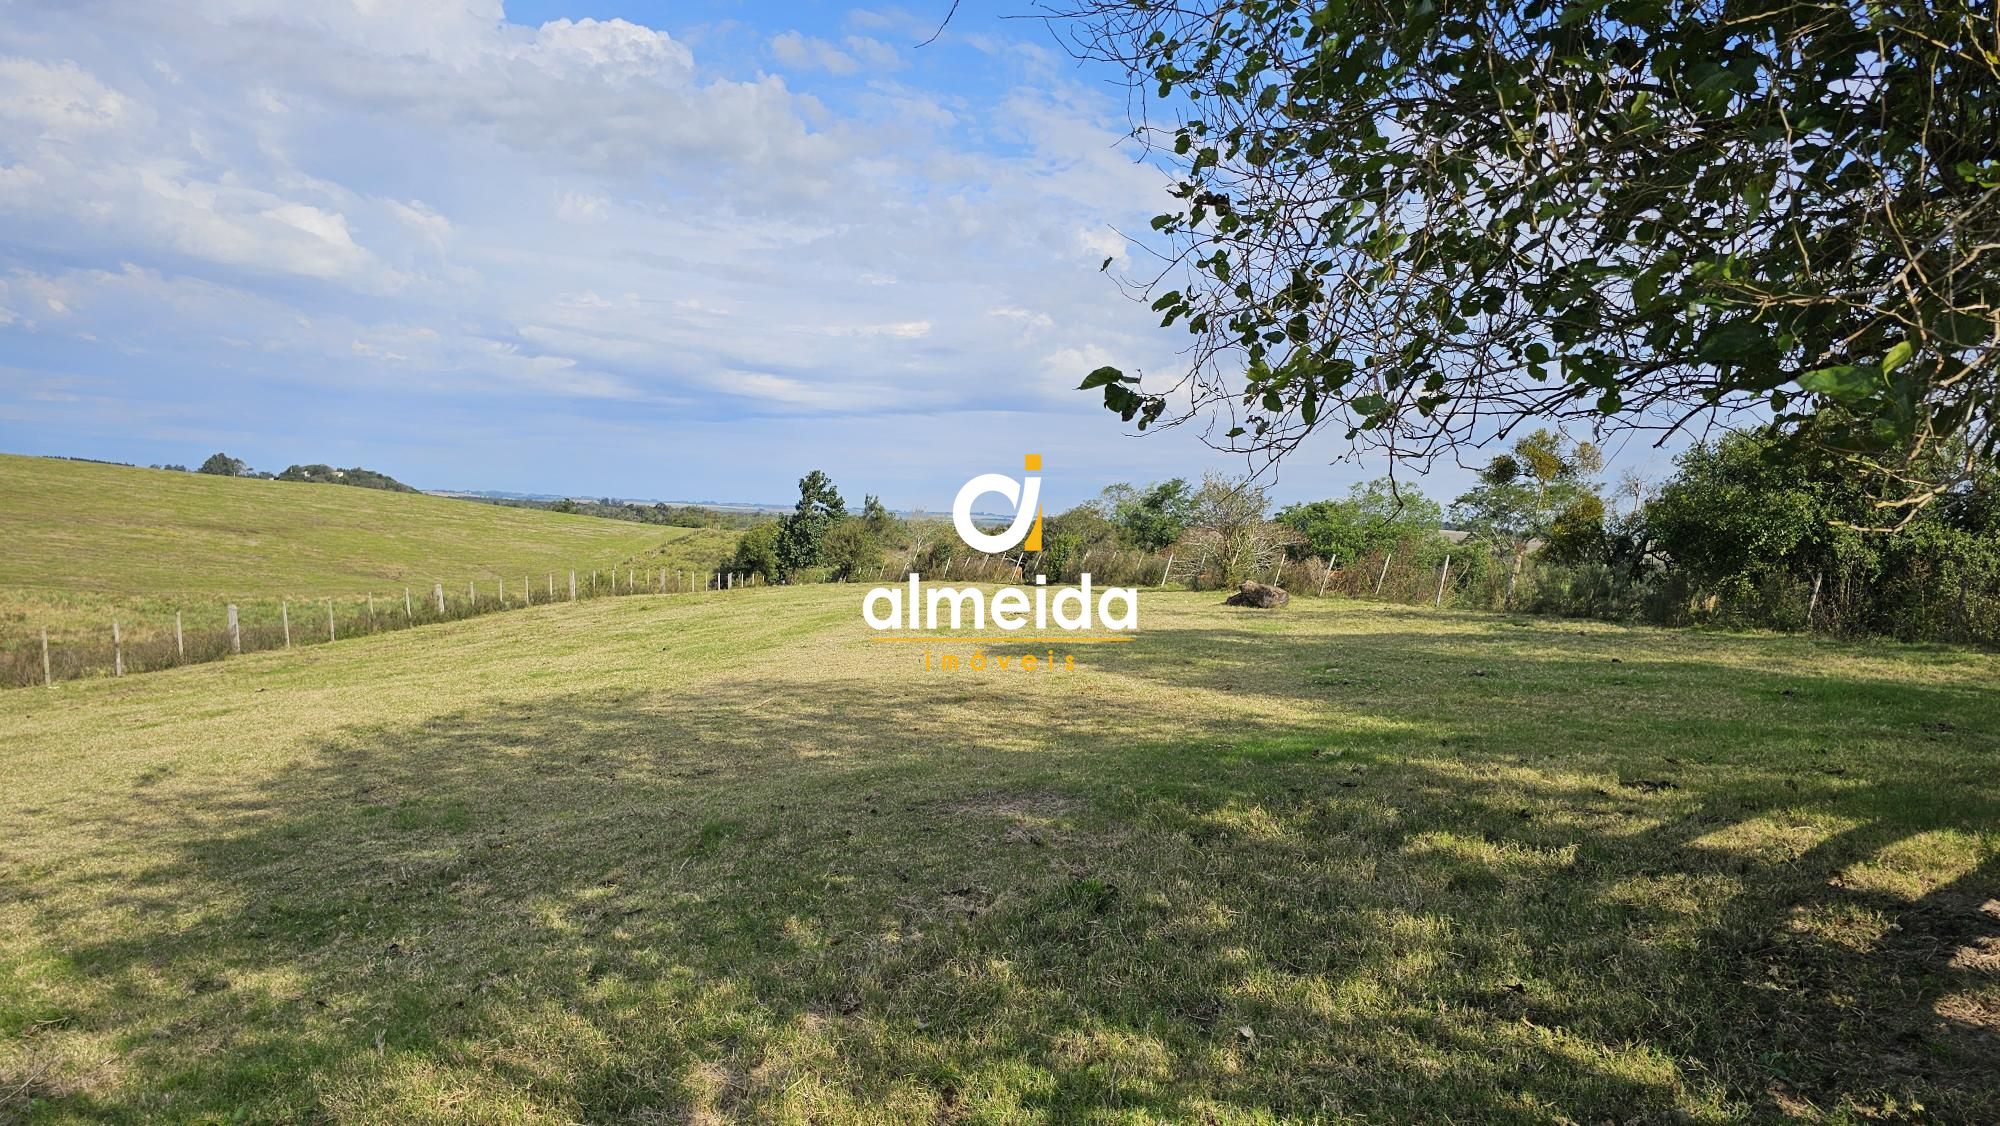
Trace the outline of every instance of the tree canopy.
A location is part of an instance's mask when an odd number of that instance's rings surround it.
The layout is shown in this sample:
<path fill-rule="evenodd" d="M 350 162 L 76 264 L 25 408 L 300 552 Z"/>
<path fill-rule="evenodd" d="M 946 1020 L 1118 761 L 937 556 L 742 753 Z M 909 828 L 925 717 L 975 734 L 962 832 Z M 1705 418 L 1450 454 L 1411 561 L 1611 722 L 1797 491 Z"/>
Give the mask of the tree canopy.
<path fill-rule="evenodd" d="M 1326 499 L 1289 505 L 1277 512 L 1275 520 L 1291 529 L 1301 537 L 1295 554 L 1315 556 L 1346 565 L 1374 551 L 1391 549 L 1397 542 L 1434 534 L 1441 525 L 1442 513 L 1438 504 L 1408 486 L 1398 487 L 1384 478 L 1353 484 L 1344 499 Z"/>
<path fill-rule="evenodd" d="M 788 577 L 799 571 L 821 565 L 825 538 L 829 528 L 846 514 L 845 503 L 828 475 L 816 468 L 799 481 L 800 496 L 794 510 L 781 521 L 775 546 L 776 560 L 781 577 Z"/>
<path fill-rule="evenodd" d="M 1129 547 L 1146 551 L 1159 551 L 1174 543 L 1188 527 L 1194 516 L 1194 490 L 1184 478 L 1174 478 L 1138 488 L 1122 483 L 1106 487 L 1101 498 L 1106 518 L 1117 528 L 1119 539 Z"/>
<path fill-rule="evenodd" d="M 225 453 L 220 452 L 210 455 L 196 471 L 203 474 L 236 477 L 246 475 L 249 469 L 243 460 L 231 457 Z"/>
<path fill-rule="evenodd" d="M 1531 419 L 1672 432 L 1730 418 L 1827 451 L 1872 485 L 1872 522 L 1891 525 L 1968 478 L 2000 439 L 2000 26 L 1988 1 L 1489 0 L 1410 5 L 1374 0 L 1083 0 L 1060 12 L 1078 53 L 1123 67 L 1144 110 L 1135 132 L 1177 175 L 1172 206 L 1153 220 L 1163 268 L 1135 283 L 1164 319 L 1193 333 L 1192 362 L 1165 386 L 1107 366 L 1084 379 L 1127 422 L 1207 421 L 1215 444 L 1280 457 L 1319 430 L 1417 462 L 1512 435 Z"/>

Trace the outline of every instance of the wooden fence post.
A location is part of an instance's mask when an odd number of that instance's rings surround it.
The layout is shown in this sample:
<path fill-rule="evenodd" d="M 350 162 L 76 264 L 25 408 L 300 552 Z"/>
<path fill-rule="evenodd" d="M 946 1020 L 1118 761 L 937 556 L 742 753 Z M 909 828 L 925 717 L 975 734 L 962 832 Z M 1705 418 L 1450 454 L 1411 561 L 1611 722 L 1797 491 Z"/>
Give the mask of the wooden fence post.
<path fill-rule="evenodd" d="M 122 636 L 118 622 L 114 619 L 112 623 L 114 643 L 114 675 L 122 677 L 124 670 L 124 665 L 122 657 Z"/>
<path fill-rule="evenodd" d="M 176 639 L 177 661 L 185 662 L 185 655 L 184 638 L 182 620 L 182 612 L 177 609 L 176 614 L 176 629 L 175 633 Z"/>
<path fill-rule="evenodd" d="M 555 589 L 553 572 L 549 572 L 547 579 L 547 589 L 549 601 L 551 602 L 555 601 Z"/>
<path fill-rule="evenodd" d="M 441 581 L 434 583 L 434 599 L 437 612 L 442 616 L 446 611 L 446 603 L 443 589 Z"/>
<path fill-rule="evenodd" d="M 1374 588 L 1374 595 L 1379 597 L 1384 580 L 1386 577 L 1386 573 L 1393 558 L 1393 550 L 1387 554 L 1376 584 Z"/>
<path fill-rule="evenodd" d="M 591 583 L 590 587 L 591 597 L 596 597 L 597 593 L 597 570 L 593 569 L 591 572 Z"/>
<path fill-rule="evenodd" d="M 532 605 L 532 588 L 529 583 L 529 577 L 525 573 L 522 580 L 523 598 L 523 605 L 528 606 Z"/>
<path fill-rule="evenodd" d="M 369 630 L 372 632 L 375 626 L 375 609 L 372 591 L 367 594 L 367 618 Z"/>
<path fill-rule="evenodd" d="M 569 586 L 569 600 L 573 602 L 577 599 L 577 577 L 575 569 L 571 569 L 568 574 Z"/>
<path fill-rule="evenodd" d="M 476 611 L 477 604 L 476 591 L 476 580 L 471 580 L 468 584 L 468 603 L 472 610 Z"/>
<path fill-rule="evenodd" d="M 327 601 L 327 607 L 329 642 L 337 640 L 335 622 L 335 614 L 333 600 L 329 597 Z"/>
<path fill-rule="evenodd" d="M 48 641 L 48 633 L 45 625 L 41 629 L 41 651 L 45 682 L 45 687 L 52 687 L 52 674 Z"/>
<path fill-rule="evenodd" d="M 1331 558 L 1325 560 L 1322 582 L 1319 587 L 1318 596 L 1322 598 L 1330 577 L 1333 567 Z"/>
<path fill-rule="evenodd" d="M 281 599 L 281 618 L 284 634 L 284 645 L 288 650 L 291 646 L 291 637 L 289 629 L 288 600 Z"/>
<path fill-rule="evenodd" d="M 1170 578 L 1174 557 L 1174 553 L 1170 552 L 1163 569 L 1159 585 L 1166 586 Z"/>
<path fill-rule="evenodd" d="M 1823 573 L 1816 573 L 1807 615 L 1806 627 L 1809 632 L 1812 630 L 1823 577 Z"/>
<path fill-rule="evenodd" d="M 232 654 L 240 655 L 242 651 L 238 607 L 234 604 L 227 604 L 226 612 L 227 630 Z"/>
<path fill-rule="evenodd" d="M 1435 608 L 1441 609 L 1442 597 L 1451 562 L 1451 557 L 1448 553 L 1441 569 L 1440 579 L 1435 600 Z"/>
<path fill-rule="evenodd" d="M 405 596 L 406 624 L 413 623 L 413 614 L 411 594 L 411 588 L 406 585 Z"/>

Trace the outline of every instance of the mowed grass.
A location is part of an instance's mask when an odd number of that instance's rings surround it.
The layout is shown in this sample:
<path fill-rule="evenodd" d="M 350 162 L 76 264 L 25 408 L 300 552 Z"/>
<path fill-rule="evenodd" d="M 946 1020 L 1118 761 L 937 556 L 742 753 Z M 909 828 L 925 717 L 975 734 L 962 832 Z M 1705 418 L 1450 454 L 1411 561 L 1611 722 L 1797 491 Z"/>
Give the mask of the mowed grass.
<path fill-rule="evenodd" d="M 81 638 L 108 651 L 110 621 L 115 617 L 135 642 L 169 632 L 178 609 L 188 629 L 220 630 L 226 601 L 242 602 L 247 622 L 277 621 L 277 599 L 337 598 L 353 604 L 372 592 L 386 603 L 409 586 L 420 596 L 440 581 L 454 598 L 476 581 L 490 598 L 503 580 L 518 599 L 524 580 L 545 591 L 550 572 L 565 586 L 567 569 L 708 567 L 732 550 L 736 533 L 710 529 L 670 528 L 426 496 L 338 486 L 230 478 L 0 454 L 0 641 L 36 638 L 45 625 L 58 645 Z"/>
<path fill-rule="evenodd" d="M 925 672 L 921 645 L 871 644 L 851 586 L 562 605 L 151 675 L 0 695 L 0 1116 L 36 1121 L 1291 1121 L 1628 1122 L 2000 1118 L 2000 662 L 1965 651 L 1523 621 L 1328 600 L 1271 612 L 1222 608 L 1213 594 L 1146 594 L 1139 642 L 1074 647 L 1079 669 L 1021 671 L 1022 647 L 988 649 L 985 671 Z"/>

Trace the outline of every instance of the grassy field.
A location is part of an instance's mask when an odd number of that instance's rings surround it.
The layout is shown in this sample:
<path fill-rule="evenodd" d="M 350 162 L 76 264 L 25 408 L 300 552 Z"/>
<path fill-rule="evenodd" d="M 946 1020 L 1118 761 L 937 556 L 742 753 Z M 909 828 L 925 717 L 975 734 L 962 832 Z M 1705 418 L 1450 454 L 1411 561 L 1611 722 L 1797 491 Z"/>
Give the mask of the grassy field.
<path fill-rule="evenodd" d="M 0 458 L 0 648 L 27 646 L 46 626 L 60 652 L 88 644 L 95 664 L 109 664 L 109 624 L 115 617 L 136 646 L 169 635 L 177 609 L 189 630 L 221 631 L 226 602 L 238 602 L 247 625 L 262 627 L 277 623 L 280 600 L 341 599 L 344 616 L 359 616 L 367 594 L 399 599 L 405 586 L 422 593 L 440 581 L 455 598 L 476 582 L 492 597 L 504 580 L 518 599 L 524 580 L 545 588 L 549 572 L 635 567 L 707 569 L 732 551 L 735 532 L 663 527 L 348 487 L 242 479 L 8 455 Z"/>
<path fill-rule="evenodd" d="M 1121 1121 L 1723 1122 L 1750 1118 L 2000 1120 L 2000 658 L 1952 650 L 1628 629 L 1325 601 L 1271 613 L 1220 608 L 1215 595 L 1148 594 L 1139 642 L 1075 647 L 1079 669 L 1021 671 L 1018 650 L 992 649 L 985 671 L 925 672 L 921 646 L 869 643 L 854 588 L 813 587 L 555 606 L 139 677 L 0 694 L 0 1116 L 35 1121 Z"/>

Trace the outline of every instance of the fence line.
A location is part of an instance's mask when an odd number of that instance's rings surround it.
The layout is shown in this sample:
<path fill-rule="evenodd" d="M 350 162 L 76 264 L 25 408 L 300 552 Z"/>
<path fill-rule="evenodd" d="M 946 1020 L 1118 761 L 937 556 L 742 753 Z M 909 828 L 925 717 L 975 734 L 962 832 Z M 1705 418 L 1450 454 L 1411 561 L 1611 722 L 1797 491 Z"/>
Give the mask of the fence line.
<path fill-rule="evenodd" d="M 222 605 L 218 624 L 213 602 L 175 607 L 172 628 L 129 630 L 126 618 L 109 616 L 109 631 L 52 639 L 46 623 L 31 637 L 0 642 L 0 688 L 109 674 L 115 676 L 217 660 L 241 653 L 325 643 L 559 601 L 553 570 L 542 585 L 523 576 L 519 601 L 510 601 L 499 579 L 492 599 L 482 600 L 473 579 L 462 603 L 448 598 L 444 582 L 438 580 L 420 612 L 411 585 L 403 589 L 403 619 L 377 613 L 375 593 L 324 597 L 328 616 L 324 641 L 292 635 L 288 595 Z M 1810 582 L 1777 576 L 1755 590 L 1692 592 L 1668 576 L 1635 581 L 1600 566 L 1562 567 L 1530 558 L 1518 577 L 1515 606 L 1524 612 L 1684 625 L 1702 622 L 1853 635 L 1883 631 L 1847 573 L 1815 574 Z M 1503 609 L 1512 568 L 1474 551 L 1424 560 L 1420 551 L 1388 550 L 1345 561 L 1278 558 L 1268 576 L 1297 596 L 1369 599 L 1429 608 Z M 1023 582 L 1039 572 L 1054 582 L 1073 582 L 1088 563 L 1097 584 L 1215 591 L 1229 585 L 1206 549 L 1190 563 L 1184 554 L 1098 549 L 1070 561 L 1048 551 L 1006 555 L 958 554 L 934 544 L 849 581 L 898 582 L 914 572 L 943 578 L 947 569 L 957 582 Z M 1906 617 L 1910 638 L 2000 644 L 2000 584 L 1975 583 L 1960 574 L 1911 588 Z M 573 568 L 568 571 L 567 600 L 727 591 L 760 585 L 756 576 L 717 568 L 696 585 L 697 571 L 657 569 L 642 586 L 628 565 L 622 590 L 614 567 L 601 588 L 594 570 L 586 588 Z"/>
<path fill-rule="evenodd" d="M 508 610 L 608 597 L 653 596 L 693 592 L 692 574 L 681 570 L 655 569 L 656 582 L 637 583 L 635 568 L 627 568 L 628 582 L 619 590 L 616 568 L 609 572 L 612 582 L 599 585 L 595 570 L 586 586 L 578 569 L 564 568 L 565 584 L 557 583 L 558 572 L 550 571 L 541 585 L 523 576 L 518 599 L 507 598 L 504 580 L 497 580 L 490 596 L 482 596 L 476 578 L 468 581 L 461 595 L 448 595 L 445 581 L 436 581 L 421 610 L 411 585 L 403 590 L 403 619 L 377 613 L 376 591 L 340 596 L 319 596 L 326 608 L 326 629 L 322 636 L 302 618 L 302 631 L 293 632 L 288 595 L 249 600 L 190 600 L 174 609 L 170 629 L 163 609 L 157 626 L 133 630 L 123 614 L 109 618 L 109 633 L 52 636 L 46 623 L 24 638 L 0 640 L 0 687 L 22 687 L 101 675 L 121 676 L 219 660 L 238 654 L 332 643 Z M 753 585 L 739 574 L 717 571 L 715 590 L 734 590 Z"/>

